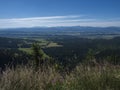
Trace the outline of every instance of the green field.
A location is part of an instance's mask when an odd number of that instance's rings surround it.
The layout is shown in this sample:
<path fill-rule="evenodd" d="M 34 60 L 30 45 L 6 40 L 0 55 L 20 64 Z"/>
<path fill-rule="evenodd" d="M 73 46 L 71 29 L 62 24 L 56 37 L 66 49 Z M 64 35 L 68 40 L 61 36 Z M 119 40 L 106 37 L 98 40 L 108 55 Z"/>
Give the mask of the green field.
<path fill-rule="evenodd" d="M 20 51 L 23 51 L 29 54 L 32 54 L 32 49 L 30 48 L 19 48 Z"/>
<path fill-rule="evenodd" d="M 32 39 L 35 40 L 42 48 L 46 48 L 57 47 L 62 47 L 62 45 L 58 45 L 57 43 L 50 41 L 48 41 L 44 39 L 36 38 L 37 39 Z M 32 49 L 30 48 L 26 48 L 22 47 L 21 48 L 22 44 L 18 44 L 19 48 L 17 48 L 21 51 L 27 52 L 28 54 L 32 54 Z M 25 41 L 27 45 L 28 44 L 32 46 L 32 43 Z"/>

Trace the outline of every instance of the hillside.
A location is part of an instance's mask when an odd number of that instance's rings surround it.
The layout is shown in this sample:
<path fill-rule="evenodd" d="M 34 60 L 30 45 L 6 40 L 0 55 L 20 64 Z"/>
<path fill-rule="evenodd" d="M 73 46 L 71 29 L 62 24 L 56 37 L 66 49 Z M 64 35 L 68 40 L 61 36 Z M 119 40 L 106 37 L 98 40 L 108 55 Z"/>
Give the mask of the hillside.
<path fill-rule="evenodd" d="M 119 90 L 120 88 L 120 36 L 119 38 L 120 32 L 120 28 L 114 27 L 105 28 L 81 27 L 61 27 L 57 28 L 36 28 L 5 30 L 1 30 L 0 36 L 0 66 L 1 70 L 0 77 L 0 90 Z M 37 44 L 37 49 L 36 47 L 32 47 Z"/>

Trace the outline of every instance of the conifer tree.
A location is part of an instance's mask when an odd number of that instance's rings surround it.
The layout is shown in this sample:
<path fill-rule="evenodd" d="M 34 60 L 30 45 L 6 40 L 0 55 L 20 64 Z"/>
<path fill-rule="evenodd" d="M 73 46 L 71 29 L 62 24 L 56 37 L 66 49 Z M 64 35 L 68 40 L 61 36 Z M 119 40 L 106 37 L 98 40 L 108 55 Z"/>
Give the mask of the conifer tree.
<path fill-rule="evenodd" d="M 37 69 L 40 65 L 40 67 L 43 65 L 44 61 L 44 53 L 39 44 L 35 43 L 32 45 L 33 55 L 35 61 L 35 65 Z"/>

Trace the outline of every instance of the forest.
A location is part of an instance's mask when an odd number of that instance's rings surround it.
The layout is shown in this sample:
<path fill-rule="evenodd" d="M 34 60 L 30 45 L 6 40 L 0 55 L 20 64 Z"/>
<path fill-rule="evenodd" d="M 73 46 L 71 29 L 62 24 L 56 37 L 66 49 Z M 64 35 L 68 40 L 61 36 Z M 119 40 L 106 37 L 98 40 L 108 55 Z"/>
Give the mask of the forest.
<path fill-rule="evenodd" d="M 11 61 L 16 63 L 19 62 L 23 63 L 28 61 L 32 59 L 32 52 L 31 48 L 33 43 L 38 43 L 42 49 L 46 54 L 54 59 L 60 64 L 65 67 L 73 68 L 78 64 L 86 59 L 88 53 L 91 49 L 93 55 L 97 62 L 104 62 L 104 60 L 108 60 L 110 63 L 117 64 L 119 65 L 120 63 L 120 38 L 118 35 L 117 37 L 113 36 L 113 38 L 109 38 L 109 39 L 101 36 L 101 38 L 98 38 L 95 34 L 96 38 L 80 37 L 77 36 L 79 35 L 72 36 L 74 35 L 59 35 L 57 34 L 58 32 L 54 35 L 49 34 L 45 31 L 44 30 L 45 35 L 42 36 L 42 35 L 35 37 L 34 35 L 30 37 L 26 37 L 28 36 L 22 34 L 24 38 L 20 38 L 19 36 L 15 38 L 16 35 L 13 35 L 13 37 L 0 37 L 0 59 L 0 65 L 3 66 L 6 64 L 10 63 Z M 38 31 L 41 33 L 44 31 Z M 20 34 L 19 32 L 15 34 Z M 94 36 L 93 34 L 92 37 Z M 15 30 L 14 32 L 16 32 Z M 68 32 L 70 32 L 69 30 Z"/>

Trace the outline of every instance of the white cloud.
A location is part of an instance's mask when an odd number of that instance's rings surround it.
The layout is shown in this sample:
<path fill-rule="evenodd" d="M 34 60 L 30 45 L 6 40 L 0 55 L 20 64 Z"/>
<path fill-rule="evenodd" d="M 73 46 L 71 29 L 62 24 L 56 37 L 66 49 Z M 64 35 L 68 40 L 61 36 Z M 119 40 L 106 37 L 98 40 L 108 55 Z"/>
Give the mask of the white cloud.
<path fill-rule="evenodd" d="M 79 15 L 69 15 L 67 16 L 56 16 L 42 17 L 38 17 L 24 18 L 20 18 L 4 19 L 0 19 L 0 28 L 15 28 L 30 27 L 50 27 L 65 26 L 97 26 L 101 27 L 112 26 L 120 26 L 120 20 L 112 19 L 114 20 L 100 20 L 88 18 L 83 18 L 82 14 L 81 16 Z"/>

